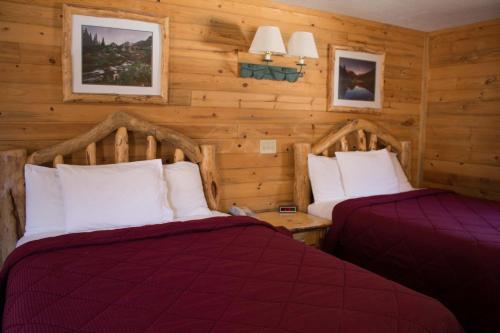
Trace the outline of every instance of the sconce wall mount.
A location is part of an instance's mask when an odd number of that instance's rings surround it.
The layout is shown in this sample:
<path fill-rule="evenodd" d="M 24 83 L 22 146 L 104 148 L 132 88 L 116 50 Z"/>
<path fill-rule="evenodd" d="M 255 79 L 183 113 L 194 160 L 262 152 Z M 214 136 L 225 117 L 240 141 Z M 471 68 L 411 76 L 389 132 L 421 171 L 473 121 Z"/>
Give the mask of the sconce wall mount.
<path fill-rule="evenodd" d="M 297 68 L 276 66 L 254 64 L 248 63 L 240 63 L 240 77 L 247 78 L 274 80 L 281 81 L 296 82 L 299 78 L 303 76 L 303 72 L 297 70 Z"/>
<path fill-rule="evenodd" d="M 306 66 L 305 62 L 305 58 L 313 58 L 318 59 L 318 55 L 313 34 L 309 32 L 294 32 L 291 36 L 288 43 L 288 53 L 284 45 L 279 27 L 271 26 L 259 26 L 250 47 L 249 52 L 253 54 L 264 54 L 263 61 L 266 64 L 256 64 L 244 62 L 240 63 L 240 77 L 275 80 L 285 80 L 289 82 L 296 82 L 299 78 L 304 76 L 303 67 Z M 299 68 L 275 66 L 271 66 L 272 58 L 273 54 L 282 55 L 295 56 L 299 58 L 296 64 Z"/>

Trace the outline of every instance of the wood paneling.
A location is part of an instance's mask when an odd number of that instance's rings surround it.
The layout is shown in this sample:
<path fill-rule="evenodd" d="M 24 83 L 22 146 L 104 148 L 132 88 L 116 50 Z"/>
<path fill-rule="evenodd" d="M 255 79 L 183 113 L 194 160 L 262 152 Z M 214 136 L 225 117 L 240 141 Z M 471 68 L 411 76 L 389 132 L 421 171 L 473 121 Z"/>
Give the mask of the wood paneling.
<path fill-rule="evenodd" d="M 466 194 L 500 200 L 500 19 L 478 24 L 431 33 L 430 38 L 427 127 L 424 161 L 424 185 L 454 190 Z"/>
<path fill-rule="evenodd" d="M 416 176 L 422 90 L 421 85 L 425 33 L 334 14 L 273 3 L 269 1 L 209 0 L 108 0 L 102 1 L 70 0 L 63 3 L 132 11 L 141 14 L 170 16 L 170 80 L 169 105 L 81 104 L 62 104 L 61 48 L 62 0 L 0 0 L 0 149 L 26 146 L 32 151 L 82 133 L 114 111 L 125 111 L 149 121 L 169 126 L 203 143 L 215 143 L 218 150 L 217 156 L 223 183 L 220 190 L 222 206 L 226 208 L 234 203 L 257 209 L 273 208 L 280 202 L 292 200 L 293 162 L 291 148 L 294 142 L 312 142 L 325 135 L 335 122 L 361 116 L 356 113 L 335 113 L 326 111 L 327 45 L 331 44 L 365 48 L 386 53 L 384 110 L 378 115 L 370 114 L 363 117 L 381 124 L 401 140 L 412 140 L 414 171 Z M 286 41 L 293 31 L 303 30 L 314 32 L 321 58 L 308 63 L 306 76 L 295 83 L 238 78 L 238 57 L 250 57 L 246 53 L 258 25 L 276 25 L 280 27 Z M 130 136 L 130 160 L 145 158 L 147 140 Z M 278 140 L 278 152 L 274 155 L 259 155 L 259 139 L 274 138 Z M 112 161 L 113 142 L 111 138 L 97 148 L 97 163 Z M 85 152 L 72 158 L 85 164 Z M 451 93 L 447 103 L 461 103 Z M 495 55 L 482 54 L 487 60 Z M 159 145 L 158 154 L 166 151 Z M 450 79 L 443 74 L 440 79 Z M 475 106 L 466 106 L 471 111 Z M 439 94 L 429 98 L 440 98 Z M 473 81 L 464 84 L 478 84 Z M 495 96 L 495 90 L 488 95 Z"/>

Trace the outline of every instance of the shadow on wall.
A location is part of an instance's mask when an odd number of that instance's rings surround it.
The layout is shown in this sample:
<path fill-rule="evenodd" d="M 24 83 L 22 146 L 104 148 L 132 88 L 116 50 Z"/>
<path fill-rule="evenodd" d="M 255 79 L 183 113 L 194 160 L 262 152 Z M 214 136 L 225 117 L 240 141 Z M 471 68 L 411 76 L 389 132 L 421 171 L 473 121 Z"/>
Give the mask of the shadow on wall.
<path fill-rule="evenodd" d="M 231 22 L 225 21 L 215 17 L 211 17 L 209 27 L 204 39 L 205 42 L 212 43 L 221 44 L 219 50 L 216 51 L 225 53 L 232 52 L 237 53 L 238 51 L 243 52 L 247 52 L 255 31 L 242 31 L 241 26 Z M 230 70 L 234 75 L 238 75 L 238 66 L 234 67 L 234 63 L 228 61 L 225 68 Z"/>

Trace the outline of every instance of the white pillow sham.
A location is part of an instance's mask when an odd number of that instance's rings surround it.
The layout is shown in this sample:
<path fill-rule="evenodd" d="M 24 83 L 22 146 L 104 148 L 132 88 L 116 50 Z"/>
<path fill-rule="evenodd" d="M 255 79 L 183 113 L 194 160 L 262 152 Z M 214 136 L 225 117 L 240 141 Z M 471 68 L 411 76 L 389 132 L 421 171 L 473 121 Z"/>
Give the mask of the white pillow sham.
<path fill-rule="evenodd" d="M 313 154 L 308 154 L 308 168 L 311 185 L 314 198 L 314 202 L 320 202 L 331 201 L 346 198 L 338 165 L 336 158 L 321 156 L 317 156 Z"/>
<path fill-rule="evenodd" d="M 24 236 L 34 236 L 48 233 L 61 234 L 65 233 L 63 198 L 57 171 L 56 169 L 34 165 L 26 164 L 25 169 L 26 197 L 26 224 Z"/>
<path fill-rule="evenodd" d="M 390 154 L 386 149 L 366 152 L 336 152 L 336 155 L 345 192 L 347 197 L 356 197 L 376 195 L 398 193 L 399 191 L 399 184 Z"/>
<path fill-rule="evenodd" d="M 414 190 L 414 189 L 411 184 L 410 184 L 406 175 L 397 157 L 397 154 L 392 152 L 390 153 L 394 168 L 398 179 L 399 187 L 399 192 L 405 192 L 409 191 Z"/>
<path fill-rule="evenodd" d="M 208 207 L 204 193 L 199 168 L 197 164 L 185 161 L 164 165 L 163 169 L 168 191 L 168 199 L 174 213 L 175 218 L 180 218 L 212 214 Z"/>
<path fill-rule="evenodd" d="M 173 219 L 173 213 L 167 203 L 161 159 L 145 161 L 94 166 L 57 165 L 63 195 L 65 218 L 66 232 L 75 232 L 117 228 L 155 224 L 168 221 Z"/>

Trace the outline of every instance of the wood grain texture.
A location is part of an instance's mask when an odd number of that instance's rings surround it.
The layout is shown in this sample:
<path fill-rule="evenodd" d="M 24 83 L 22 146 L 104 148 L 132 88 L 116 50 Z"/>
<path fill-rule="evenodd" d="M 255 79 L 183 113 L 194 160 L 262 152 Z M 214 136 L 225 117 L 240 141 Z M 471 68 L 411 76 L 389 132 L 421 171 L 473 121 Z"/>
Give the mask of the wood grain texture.
<path fill-rule="evenodd" d="M 183 151 L 182 150 L 177 148 L 174 152 L 174 162 L 178 162 L 183 161 L 185 160 L 185 156 Z"/>
<path fill-rule="evenodd" d="M 55 168 L 58 164 L 62 164 L 64 163 L 64 159 L 63 155 L 56 155 L 53 161 L 53 165 Z"/>
<path fill-rule="evenodd" d="M 12 150 L 0 152 L 0 251 L 0 266 L 11 251 L 15 248 L 17 240 L 24 234 L 25 226 L 25 196 L 24 167 L 26 160 L 26 150 Z"/>
<path fill-rule="evenodd" d="M 203 186 L 206 200 L 209 208 L 213 210 L 219 209 L 220 194 L 219 189 L 219 177 L 218 166 L 216 162 L 216 155 L 215 146 L 211 145 L 201 145 L 201 152 L 203 157 L 199 167 L 203 182 Z"/>
<path fill-rule="evenodd" d="M 86 159 L 87 165 L 96 165 L 96 144 L 97 143 L 93 142 L 86 146 Z"/>
<path fill-rule="evenodd" d="M 500 19 L 431 33 L 429 43 L 429 73 L 425 149 L 423 157 L 423 185 L 453 190 L 465 194 L 497 200 L 500 200 L 500 59 L 498 51 L 500 44 Z"/>
<path fill-rule="evenodd" d="M 281 214 L 275 211 L 270 212 L 264 212 L 256 214 L 256 218 L 269 223 L 276 227 L 284 227 L 293 233 L 294 239 L 301 241 L 308 245 L 321 248 L 322 243 L 328 229 L 332 224 L 331 220 L 318 217 L 301 212 L 299 212 L 292 214 Z"/>
<path fill-rule="evenodd" d="M 295 170 L 294 181 L 294 191 L 293 195 L 295 204 L 300 212 L 307 212 L 307 208 L 311 201 L 311 187 L 308 168 L 308 156 L 311 152 L 311 145 L 308 143 L 295 143 L 294 146 L 294 166 Z"/>
<path fill-rule="evenodd" d="M 115 163 L 120 163 L 129 162 L 129 148 L 127 128 L 125 127 L 119 127 L 116 132 L 115 137 Z"/>
<path fill-rule="evenodd" d="M 253 2 L 208 0 L 108 0 L 104 2 L 81 0 L 69 0 L 64 3 L 76 6 L 99 7 L 170 19 L 169 103 L 165 105 L 63 103 L 61 52 L 62 48 L 62 2 L 58 0 L 0 0 L 0 138 L 0 149 L 28 148 L 29 153 L 48 147 L 84 133 L 116 111 L 122 111 L 159 126 L 165 126 L 194 139 L 196 144 L 215 144 L 222 182 L 219 190 L 221 209 L 226 210 L 234 203 L 257 210 L 275 208 L 279 203 L 293 200 L 293 144 L 299 142 L 315 142 L 329 132 L 334 125 L 360 116 L 355 112 L 327 112 L 327 67 L 328 44 L 369 49 L 385 54 L 384 106 L 378 114 L 362 114 L 365 118 L 382 125 L 399 138 L 413 142 L 412 161 L 416 163 L 420 122 L 420 102 L 424 33 L 340 15 L 278 4 L 268 1 Z M 320 59 L 307 60 L 306 75 L 295 83 L 239 78 L 238 60 L 245 57 L 257 27 L 270 24 L 279 26 L 286 41 L 293 31 L 310 31 L 315 34 Z M 82 150 L 90 143 L 97 141 L 97 164 L 114 162 L 113 137 L 84 142 Z M 129 133 L 130 161 L 145 159 L 147 144 L 143 137 Z M 260 139 L 277 139 L 278 150 L 275 155 L 259 154 Z M 69 162 L 86 164 L 85 154 L 64 154 Z M 172 149 L 158 140 L 158 156 L 173 153 Z M 174 144 L 173 149 L 181 148 L 189 161 L 200 157 L 184 148 Z"/>
<path fill-rule="evenodd" d="M 147 141 L 146 155 L 146 159 L 149 160 L 156 159 L 157 155 L 157 143 L 156 138 L 152 135 L 148 135 L 146 139 Z"/>

